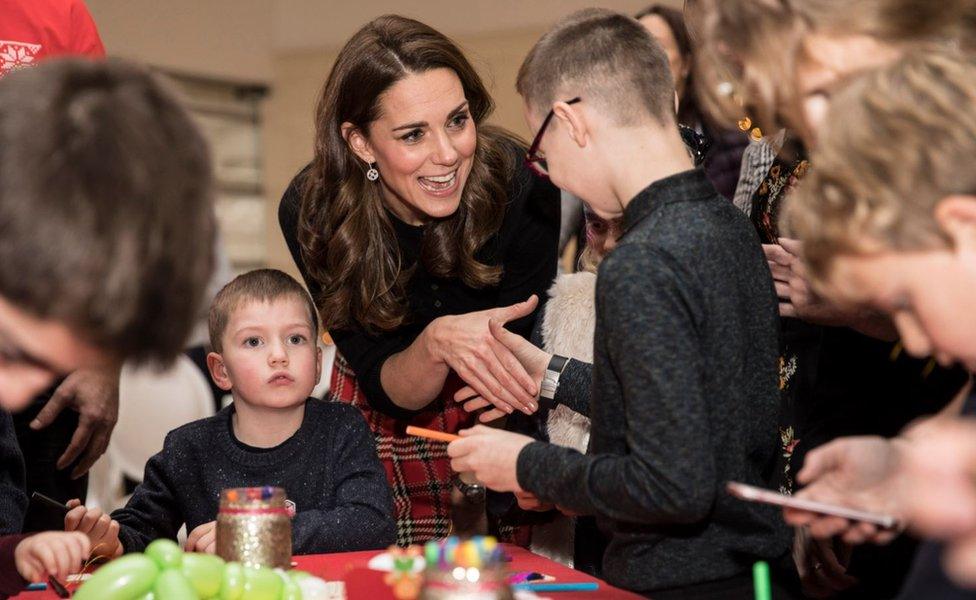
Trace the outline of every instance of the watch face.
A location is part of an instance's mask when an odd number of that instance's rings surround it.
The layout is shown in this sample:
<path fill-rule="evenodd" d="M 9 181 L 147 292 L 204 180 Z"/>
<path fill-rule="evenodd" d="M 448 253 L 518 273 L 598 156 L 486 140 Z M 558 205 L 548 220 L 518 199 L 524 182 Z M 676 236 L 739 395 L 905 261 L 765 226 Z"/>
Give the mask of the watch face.
<path fill-rule="evenodd" d="M 466 487 L 462 490 L 465 497 L 468 501 L 475 502 L 482 501 L 485 497 L 485 487 L 478 485 L 462 484 Z"/>
<path fill-rule="evenodd" d="M 484 486 L 477 484 L 469 484 L 462 481 L 458 478 L 455 478 L 454 483 L 455 487 L 459 490 L 467 501 L 472 502 L 480 502 L 484 501 L 486 490 Z"/>

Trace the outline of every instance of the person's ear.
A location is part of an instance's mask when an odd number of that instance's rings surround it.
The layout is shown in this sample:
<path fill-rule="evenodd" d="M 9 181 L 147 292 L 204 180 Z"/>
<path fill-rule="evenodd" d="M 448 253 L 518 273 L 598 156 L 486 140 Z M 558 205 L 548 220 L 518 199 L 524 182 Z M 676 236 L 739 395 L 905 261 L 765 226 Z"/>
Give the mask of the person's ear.
<path fill-rule="evenodd" d="M 207 363 L 208 369 L 213 380 L 218 387 L 225 391 L 230 391 L 232 387 L 232 383 L 222 357 L 219 353 L 211 352 L 207 356 Z"/>
<path fill-rule="evenodd" d="M 976 250 L 976 196 L 970 195 L 952 195 L 944 198 L 936 205 L 934 213 L 935 218 L 941 228 L 950 238 L 957 249 Z"/>
<path fill-rule="evenodd" d="M 323 353 L 320 345 L 316 344 L 316 370 L 315 383 L 317 386 L 320 381 L 322 373 L 322 357 Z"/>
<path fill-rule="evenodd" d="M 341 133 L 347 144 L 356 156 L 366 163 L 371 164 L 375 162 L 375 156 L 372 151 L 369 141 L 361 129 L 348 122 L 344 122 L 341 126 Z"/>
<path fill-rule="evenodd" d="M 561 126 L 565 128 L 568 134 L 579 147 L 586 147 L 588 140 L 589 128 L 582 110 L 578 104 L 571 105 L 561 101 L 553 104 L 552 108 L 555 118 L 559 119 Z"/>

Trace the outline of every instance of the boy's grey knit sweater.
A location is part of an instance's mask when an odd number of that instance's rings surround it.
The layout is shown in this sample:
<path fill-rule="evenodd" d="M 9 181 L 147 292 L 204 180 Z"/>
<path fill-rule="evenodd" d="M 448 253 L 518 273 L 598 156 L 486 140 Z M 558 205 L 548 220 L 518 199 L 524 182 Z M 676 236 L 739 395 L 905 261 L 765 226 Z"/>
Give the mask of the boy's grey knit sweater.
<path fill-rule="evenodd" d="M 520 452 L 517 471 L 520 485 L 545 500 L 584 514 L 594 514 L 610 539 L 603 563 L 605 577 L 613 585 L 644 592 L 717 580 L 747 573 L 756 559 L 772 559 L 785 555 L 791 538 L 778 510 L 730 498 L 722 489 L 730 479 L 761 486 L 777 447 L 778 385 L 777 305 L 771 276 L 756 233 L 744 215 L 716 193 L 700 169 L 659 180 L 640 193 L 624 211 L 624 236 L 599 269 L 596 296 L 597 315 L 592 380 L 589 365 L 572 360 L 562 375 L 556 399 L 593 418 L 589 455 L 535 441 Z"/>
<path fill-rule="evenodd" d="M 231 426 L 232 404 L 213 416 L 181 427 L 167 434 L 163 450 L 147 462 L 144 479 L 126 506 L 111 514 L 120 524 L 120 537 L 126 552 L 142 551 L 148 543 L 157 538 L 175 539 L 180 526 L 185 523 L 188 531 L 217 518 L 220 490 L 233 487 L 280 486 L 295 505 L 296 513 L 292 521 L 293 552 L 297 555 L 386 548 L 395 542 L 395 525 L 392 515 L 392 502 L 385 472 L 378 459 L 373 438 L 360 412 L 350 405 L 308 399 L 302 425 L 292 437 L 272 449 L 259 449 L 245 446 L 234 437 Z"/>

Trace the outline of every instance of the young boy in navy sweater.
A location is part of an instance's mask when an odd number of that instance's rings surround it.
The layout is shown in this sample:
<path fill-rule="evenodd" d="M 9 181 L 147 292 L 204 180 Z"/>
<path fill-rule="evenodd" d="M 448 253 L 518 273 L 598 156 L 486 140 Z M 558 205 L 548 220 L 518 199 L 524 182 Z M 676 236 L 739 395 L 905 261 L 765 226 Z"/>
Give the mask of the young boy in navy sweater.
<path fill-rule="evenodd" d="M 339 403 L 327 403 L 308 397 L 320 376 L 321 352 L 316 346 L 318 322 L 312 301 L 297 281 L 279 270 L 263 269 L 241 275 L 226 286 L 214 299 L 209 317 L 212 349 L 207 362 L 216 385 L 232 393 L 234 402 L 214 416 L 177 428 L 167 436 L 163 450 L 147 462 L 144 479 L 126 506 L 109 516 L 73 501 L 65 522 L 65 530 L 86 532 L 110 556 L 140 550 L 156 538 L 174 538 L 184 523 L 189 533 L 186 545 L 188 551 L 215 552 L 215 522 L 221 489 L 270 485 L 284 488 L 294 512 L 292 523 L 293 549 L 296 554 L 306 554 L 378 549 L 394 543 L 395 531 L 389 487 L 366 422 L 355 408 Z"/>

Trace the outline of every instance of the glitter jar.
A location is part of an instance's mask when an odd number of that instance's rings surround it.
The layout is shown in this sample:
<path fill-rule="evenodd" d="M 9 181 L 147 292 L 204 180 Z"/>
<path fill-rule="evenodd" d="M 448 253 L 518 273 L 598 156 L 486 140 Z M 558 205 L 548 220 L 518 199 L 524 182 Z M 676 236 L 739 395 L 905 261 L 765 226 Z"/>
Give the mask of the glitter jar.
<path fill-rule="evenodd" d="M 453 536 L 444 540 L 428 542 L 424 548 L 426 570 L 419 600 L 513 600 L 513 595 L 507 581 L 508 573 L 501 551 L 493 537 L 478 536 L 465 540 Z"/>
<path fill-rule="evenodd" d="M 219 509 L 216 524 L 216 554 L 227 562 L 238 562 L 248 566 L 289 569 L 291 565 L 292 543 L 290 515 L 286 507 L 285 490 L 277 487 L 228 488 L 221 492 Z"/>
<path fill-rule="evenodd" d="M 420 596 L 420 600 L 513 600 L 513 593 L 507 582 L 507 570 L 498 566 L 479 569 L 458 567 L 443 570 L 435 568 L 427 570 Z"/>

